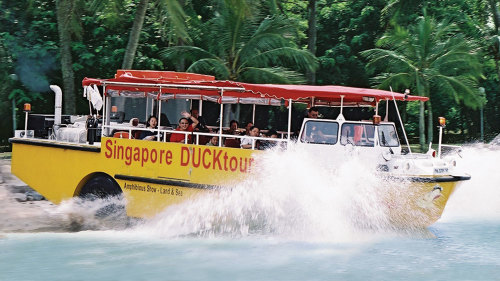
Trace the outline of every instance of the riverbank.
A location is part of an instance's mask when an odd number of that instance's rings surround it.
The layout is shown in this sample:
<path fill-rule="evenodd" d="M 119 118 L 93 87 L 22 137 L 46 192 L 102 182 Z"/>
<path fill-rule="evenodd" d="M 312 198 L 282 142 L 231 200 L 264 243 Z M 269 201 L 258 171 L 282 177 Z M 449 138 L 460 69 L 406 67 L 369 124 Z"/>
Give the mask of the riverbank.
<path fill-rule="evenodd" d="M 61 230 L 67 227 L 60 227 L 68 225 L 67 219 L 57 212 L 56 206 L 48 201 L 16 177 L 11 172 L 10 157 L 7 156 L 5 152 L 0 155 L 0 232 L 32 232 Z"/>

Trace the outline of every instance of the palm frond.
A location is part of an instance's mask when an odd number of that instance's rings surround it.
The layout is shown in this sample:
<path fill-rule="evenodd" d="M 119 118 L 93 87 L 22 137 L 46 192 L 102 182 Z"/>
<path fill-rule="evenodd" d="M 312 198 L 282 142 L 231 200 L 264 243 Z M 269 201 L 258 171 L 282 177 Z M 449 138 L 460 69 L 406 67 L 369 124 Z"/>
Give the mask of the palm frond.
<path fill-rule="evenodd" d="M 263 83 L 286 84 L 302 84 L 306 82 L 306 78 L 301 74 L 297 72 L 289 70 L 285 68 L 281 67 L 264 68 L 250 67 L 246 67 L 241 70 L 239 81 L 242 81 L 252 83 Z"/>
<path fill-rule="evenodd" d="M 261 34 L 261 35 L 253 37 L 239 50 L 238 54 L 239 60 L 245 60 L 245 58 L 252 57 L 266 51 L 278 48 L 285 47 L 290 45 L 289 40 L 285 39 L 285 38 L 278 34 Z"/>
<path fill-rule="evenodd" d="M 242 68 L 247 66 L 251 66 L 264 67 L 272 65 L 287 66 L 293 66 L 297 67 L 302 70 L 308 70 L 312 71 L 316 70 L 319 64 L 317 58 L 308 51 L 304 50 L 300 50 L 288 47 L 283 47 L 264 52 L 254 56 L 246 58 L 244 62 L 239 66 Z"/>
<path fill-rule="evenodd" d="M 181 59 L 192 61 L 207 58 L 217 59 L 217 57 L 209 52 L 201 48 L 193 46 L 171 46 L 173 47 L 168 47 L 159 52 L 160 58 L 167 60 L 175 61 Z"/>
<path fill-rule="evenodd" d="M 452 77 L 441 75 L 436 78 L 440 80 L 439 82 L 444 84 L 446 83 L 454 90 L 449 92 L 444 92 L 453 97 L 457 101 L 455 102 L 463 101 L 465 105 L 474 109 L 478 108 L 483 102 L 479 94 L 477 83 L 477 81 L 472 77 L 463 76 L 459 77 Z"/>
<path fill-rule="evenodd" d="M 283 16 L 277 16 L 269 17 L 265 18 L 260 24 L 257 29 L 252 36 L 258 36 L 264 34 L 278 34 L 286 38 L 294 38 L 297 34 L 297 27 L 288 19 Z"/>
<path fill-rule="evenodd" d="M 383 73 L 379 75 L 372 78 L 371 81 L 377 88 L 382 89 L 390 89 L 391 87 L 394 89 L 410 88 L 413 82 L 411 74 L 406 73 Z"/>
<path fill-rule="evenodd" d="M 178 0 L 161 0 L 156 2 L 158 5 L 161 17 L 159 19 L 166 18 L 169 26 L 173 31 L 174 36 L 178 39 L 180 39 L 184 42 L 191 43 L 192 41 L 187 31 L 186 20 L 187 16 L 183 9 Z"/>
<path fill-rule="evenodd" d="M 186 71 L 189 72 L 204 74 L 210 74 L 215 76 L 219 80 L 226 80 L 230 78 L 230 73 L 227 68 L 221 60 L 210 58 L 207 58 L 198 60 L 190 65 Z"/>
<path fill-rule="evenodd" d="M 416 68 L 408 58 L 396 52 L 391 50 L 379 49 L 371 49 L 360 52 L 360 54 L 368 60 L 367 68 L 383 68 L 387 69 L 396 68 L 402 69 L 415 70 Z"/>

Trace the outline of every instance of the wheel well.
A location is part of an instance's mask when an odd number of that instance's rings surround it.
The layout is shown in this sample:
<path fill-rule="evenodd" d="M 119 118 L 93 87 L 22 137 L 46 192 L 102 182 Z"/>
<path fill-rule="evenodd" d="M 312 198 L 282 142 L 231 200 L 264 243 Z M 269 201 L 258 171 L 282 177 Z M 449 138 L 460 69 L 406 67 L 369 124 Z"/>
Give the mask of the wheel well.
<path fill-rule="evenodd" d="M 92 195 L 96 196 L 100 198 L 122 194 L 122 190 L 114 178 L 105 173 L 100 172 L 96 172 L 88 175 L 82 180 L 78 186 L 75 196 L 84 197 L 88 195 Z"/>

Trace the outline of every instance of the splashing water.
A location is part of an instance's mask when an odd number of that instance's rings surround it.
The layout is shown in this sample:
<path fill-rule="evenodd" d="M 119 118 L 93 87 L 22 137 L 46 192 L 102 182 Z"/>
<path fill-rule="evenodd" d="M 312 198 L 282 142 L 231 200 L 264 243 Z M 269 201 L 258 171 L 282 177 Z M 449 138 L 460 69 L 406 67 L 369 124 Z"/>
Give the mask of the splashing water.
<path fill-rule="evenodd" d="M 191 236 L 200 237 L 244 237 L 250 235 L 295 240 L 359 241 L 371 238 L 375 235 L 393 233 L 387 215 L 387 206 L 382 201 L 384 194 L 397 188 L 374 174 L 372 163 L 347 154 L 339 159 L 343 164 L 336 167 L 327 165 L 332 159 L 293 147 L 287 152 L 277 150 L 257 155 L 257 165 L 247 180 L 233 184 L 231 188 L 222 188 L 189 201 L 168 208 L 154 218 L 134 225 L 120 213 L 107 219 L 95 219 L 97 214 L 110 205 L 121 205 L 119 199 L 84 202 L 77 199 L 67 201 L 57 206 L 45 201 L 29 204 L 18 204 L 5 190 L 0 188 L 0 200 L 1 210 L 0 231 L 48 231 L 57 232 L 85 230 L 120 230 L 126 228 L 135 233 L 144 233 L 162 238 Z M 500 219 L 500 175 L 497 171 L 496 164 L 500 155 L 500 149 L 474 145 L 464 147 L 460 166 L 472 176 L 471 180 L 462 183 L 449 201 L 441 221 Z M 404 196 L 404 190 L 399 195 Z"/>
<path fill-rule="evenodd" d="M 498 167 L 500 156 L 500 146 L 476 144 L 464 147 L 460 164 L 465 172 L 466 170 L 471 176 L 471 180 L 463 182 L 455 192 L 449 201 L 442 218 L 442 221 L 481 220 L 496 220 L 500 219 L 500 175 Z"/>
<path fill-rule="evenodd" d="M 381 202 L 381 197 L 388 186 L 384 180 L 378 178 L 374 175 L 372 166 L 361 159 L 347 156 L 337 160 L 346 162 L 338 169 L 327 164 L 332 162 L 320 155 L 313 155 L 294 147 L 287 152 L 274 151 L 256 156 L 257 165 L 247 180 L 234 184 L 233 189 L 221 189 L 210 194 L 179 205 L 168 208 L 155 218 L 140 225 L 138 229 L 166 237 L 189 235 L 213 236 L 238 236 L 253 235 L 276 236 L 290 239 L 327 240 L 346 241 L 363 235 L 359 228 L 370 231 L 386 229 L 388 225 L 385 207 Z"/>

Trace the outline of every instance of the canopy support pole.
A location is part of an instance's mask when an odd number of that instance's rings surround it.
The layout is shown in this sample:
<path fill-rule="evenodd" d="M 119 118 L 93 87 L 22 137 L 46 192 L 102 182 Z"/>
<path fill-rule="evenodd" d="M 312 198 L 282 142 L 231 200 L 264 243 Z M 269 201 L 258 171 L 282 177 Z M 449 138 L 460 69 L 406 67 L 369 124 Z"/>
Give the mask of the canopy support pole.
<path fill-rule="evenodd" d="M 405 139 L 409 152 L 410 155 L 412 155 L 411 147 L 410 147 L 409 143 L 405 130 L 404 125 L 402 121 L 402 119 L 400 115 L 398 107 L 394 96 L 393 94 L 393 99 L 395 106 L 398 117 L 400 122 Z M 392 92 L 392 87 L 391 90 Z"/>
<path fill-rule="evenodd" d="M 202 116 L 203 112 L 202 114 L 203 105 L 203 101 L 202 97 L 199 101 L 198 109 L 199 113 L 199 116 Z"/>
<path fill-rule="evenodd" d="M 158 105 L 157 110 L 158 108 L 158 115 L 157 113 L 158 119 L 157 117 L 158 122 L 157 127 L 158 128 L 157 135 L 157 141 L 161 141 L 160 138 L 160 132 L 159 128 L 160 130 L 161 118 L 161 100 L 158 100 Z M 161 92 L 161 86 L 160 88 L 160 94 Z"/>
<path fill-rule="evenodd" d="M 340 95 L 341 99 L 340 107 L 340 111 L 339 115 L 338 115 L 336 120 L 345 121 L 345 119 L 343 115 L 343 103 L 344 95 Z"/>
<path fill-rule="evenodd" d="M 108 103 L 107 98 L 105 94 L 105 90 L 103 93 L 103 114 L 102 119 L 103 117 L 102 124 L 105 125 L 106 117 L 106 108 Z M 106 130 L 101 130 L 101 138 L 104 134 L 104 131 Z M 105 85 L 102 87 L 105 88 Z"/>
<path fill-rule="evenodd" d="M 254 103 L 253 105 L 252 120 L 253 125 L 255 125 L 255 118 L 256 106 Z"/>
<path fill-rule="evenodd" d="M 110 96 L 106 96 L 105 101 L 105 112 L 103 125 L 104 124 L 106 125 L 106 129 L 107 130 L 103 130 L 102 134 L 104 134 L 104 131 L 105 131 L 106 136 L 109 136 L 110 134 L 110 127 L 109 129 L 110 121 L 111 103 L 111 98 Z M 106 85 L 103 85 L 103 95 L 105 95 L 106 91 Z"/>
<path fill-rule="evenodd" d="M 154 111 L 155 101 L 154 99 L 150 99 L 152 100 L 151 104 L 151 108 L 150 112 L 151 114 L 149 115 L 153 115 Z"/>
<path fill-rule="evenodd" d="M 222 100 L 224 91 L 224 89 L 221 89 L 220 100 L 220 107 L 219 124 L 219 147 L 222 147 L 222 134 L 223 116 L 223 112 L 224 108 Z"/>
<path fill-rule="evenodd" d="M 288 120 L 288 125 L 287 138 L 288 142 L 286 143 L 289 143 L 291 139 L 291 127 L 292 111 L 292 99 L 289 99 L 289 103 Z"/>
<path fill-rule="evenodd" d="M 389 101 L 390 100 L 386 99 L 386 114 L 384 118 L 384 122 L 387 122 L 388 121 L 389 107 Z"/>

